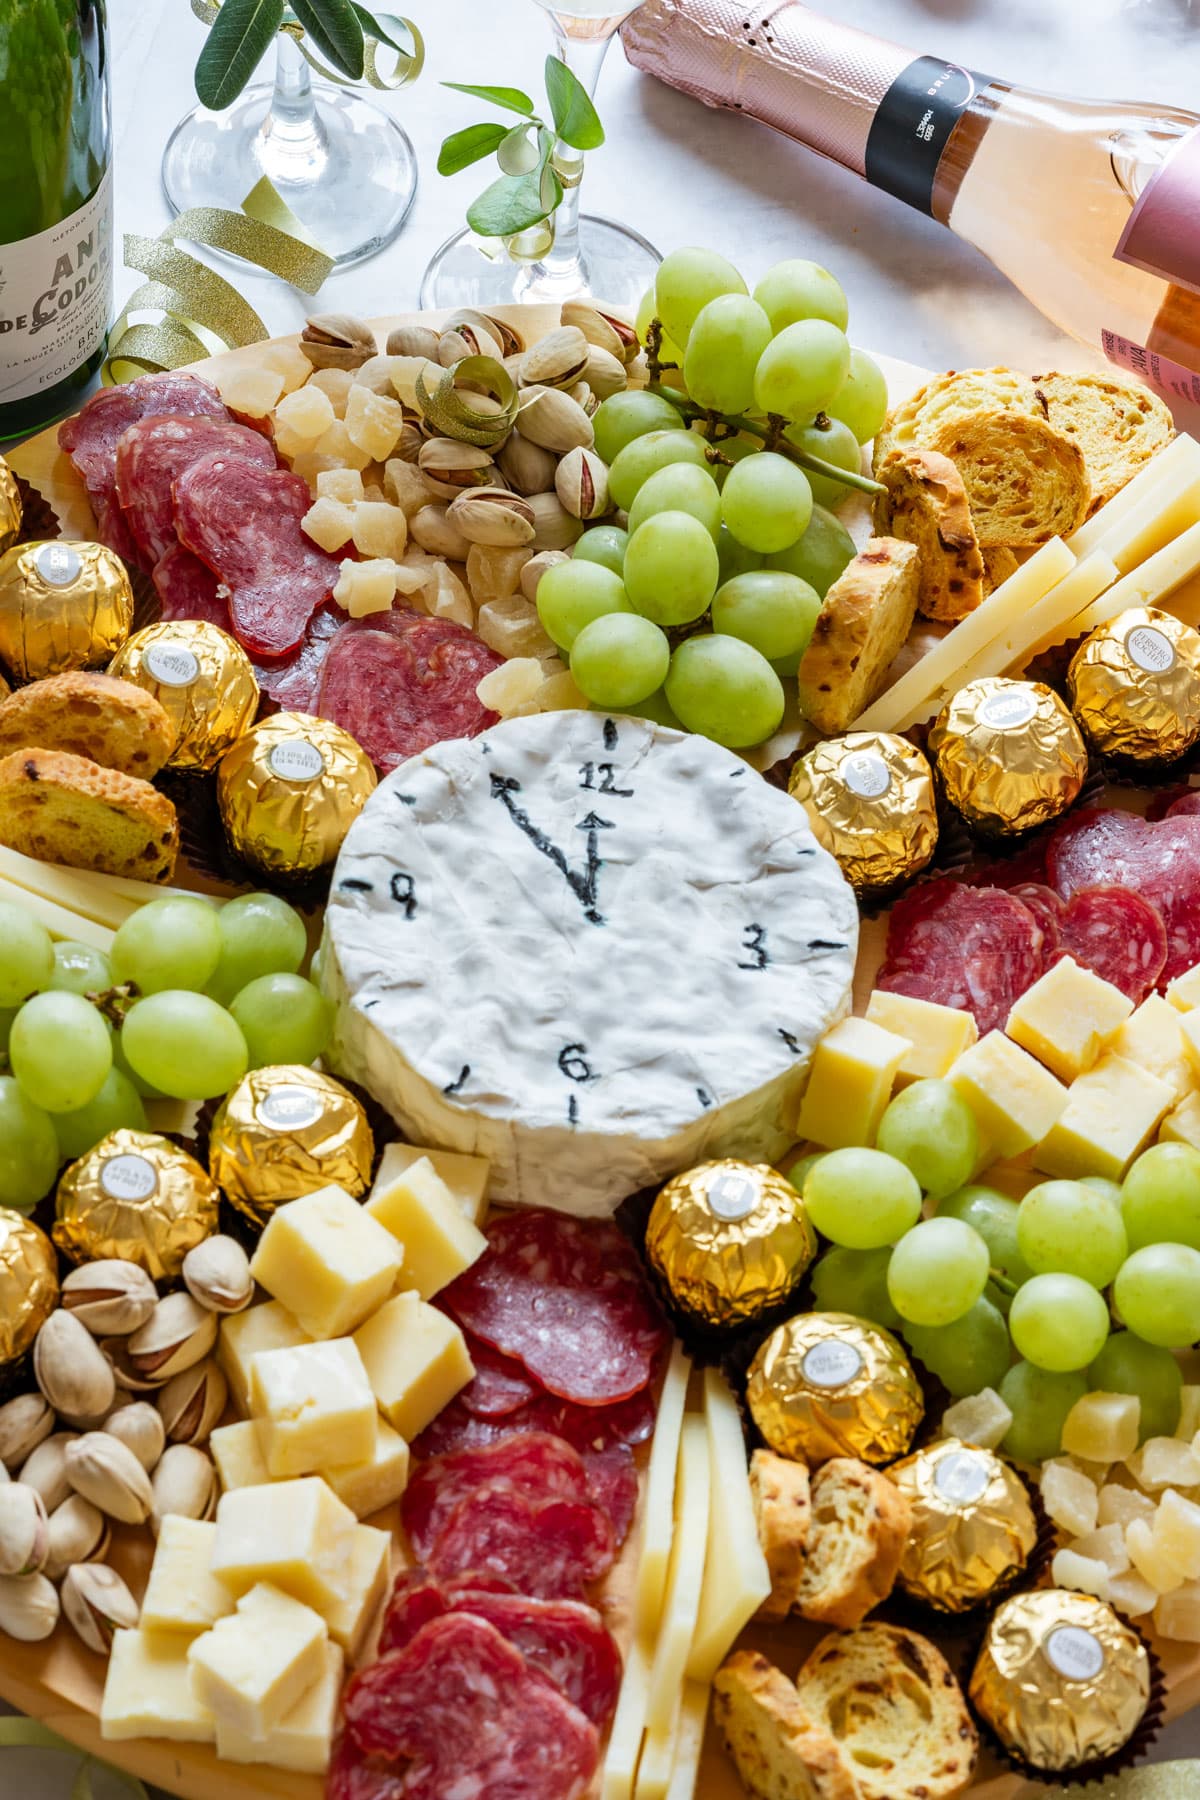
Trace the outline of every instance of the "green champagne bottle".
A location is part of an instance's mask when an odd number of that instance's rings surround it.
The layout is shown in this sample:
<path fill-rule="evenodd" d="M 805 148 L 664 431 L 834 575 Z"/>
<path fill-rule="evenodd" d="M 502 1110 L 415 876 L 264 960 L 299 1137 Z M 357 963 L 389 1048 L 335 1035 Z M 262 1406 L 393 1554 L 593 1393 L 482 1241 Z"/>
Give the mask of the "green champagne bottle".
<path fill-rule="evenodd" d="M 75 407 L 104 357 L 111 314 L 112 271 L 111 129 L 106 0 L 0 0 L 0 442 L 36 429 Z"/>

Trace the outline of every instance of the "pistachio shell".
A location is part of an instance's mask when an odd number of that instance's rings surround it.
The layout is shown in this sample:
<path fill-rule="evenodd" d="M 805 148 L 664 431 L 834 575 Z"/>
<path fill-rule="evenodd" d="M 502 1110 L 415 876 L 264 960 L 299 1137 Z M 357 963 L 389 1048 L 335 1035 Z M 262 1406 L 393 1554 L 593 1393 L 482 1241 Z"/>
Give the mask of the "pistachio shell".
<path fill-rule="evenodd" d="M 448 521 L 472 544 L 503 548 L 516 548 L 530 543 L 534 535 L 534 518 L 530 501 L 497 488 L 488 488 L 461 495 L 453 501 L 447 512 Z"/>
<path fill-rule="evenodd" d="M 374 332 L 365 322 L 347 314 L 322 314 L 309 317 L 301 335 L 299 348 L 316 369 L 333 369 L 354 370 L 378 353 Z"/>
<path fill-rule="evenodd" d="M 0 1488 L 0 1576 L 29 1576 L 39 1571 L 45 1563 L 48 1547 L 48 1522 L 47 1509 L 40 1493 L 26 1484 L 15 1482 Z"/>
<path fill-rule="evenodd" d="M 115 1393 L 115 1379 L 112 1366 L 85 1326 L 71 1313 L 61 1308 L 47 1319 L 35 1341 L 33 1359 L 35 1377 L 47 1401 L 62 1416 L 80 1419 L 97 1419 L 110 1411 Z"/>
<path fill-rule="evenodd" d="M 496 473 L 492 456 L 486 448 L 465 443 L 446 437 L 435 437 L 427 440 L 422 446 L 417 459 L 420 472 L 437 493 L 450 499 L 469 489 L 494 485 Z"/>
<path fill-rule="evenodd" d="M 431 504 L 420 509 L 409 522 L 410 537 L 419 547 L 430 555 L 464 561 L 470 548 L 469 541 L 449 522 L 447 505 L 443 504 Z"/>
<path fill-rule="evenodd" d="M 419 356 L 427 360 L 437 361 L 439 334 L 426 327 L 418 325 L 407 325 L 395 328 L 388 336 L 386 350 L 389 355 Z"/>
<path fill-rule="evenodd" d="M 149 1474 L 161 1458 L 165 1446 L 166 1436 L 162 1415 L 155 1406 L 143 1401 L 135 1401 L 110 1414 L 101 1428 L 127 1446 Z"/>
<path fill-rule="evenodd" d="M 61 1506 L 51 1513 L 48 1523 L 48 1549 L 43 1571 L 50 1580 L 59 1581 L 72 1564 L 102 1559 L 106 1553 L 111 1539 L 111 1523 L 99 1509 L 76 1493 L 71 1493 Z"/>
<path fill-rule="evenodd" d="M 569 387 L 580 378 L 587 360 L 590 346 L 582 331 L 573 326 L 565 326 L 550 332 L 525 352 L 521 360 L 520 378 L 523 386 L 539 385 L 554 388 Z"/>
<path fill-rule="evenodd" d="M 36 1642 L 46 1639 L 53 1633 L 60 1617 L 60 1605 L 57 1591 L 43 1574 L 36 1574 L 26 1577 L 0 1577 L 0 1631 L 19 1641 Z"/>
<path fill-rule="evenodd" d="M 142 1524 L 154 1510 L 154 1496 L 149 1477 L 134 1454 L 125 1444 L 105 1433 L 93 1432 L 84 1435 L 67 1449 L 67 1469 L 74 1490 L 109 1516 L 129 1524 Z"/>
<path fill-rule="evenodd" d="M 534 525 L 533 545 L 537 550 L 567 549 L 577 541 L 583 530 L 582 522 L 567 511 L 555 493 L 532 496 L 527 503 L 533 511 Z"/>
<path fill-rule="evenodd" d="M 607 313 L 585 301 L 576 300 L 564 302 L 561 312 L 561 324 L 574 326 L 581 330 L 590 345 L 600 348 L 621 361 L 624 366 L 638 356 L 640 345 L 634 325 L 612 313 Z"/>
<path fill-rule="evenodd" d="M 150 1320 L 128 1340 L 130 1366 L 144 1377 L 164 1381 L 207 1357 L 216 1342 L 218 1323 L 216 1315 L 202 1306 L 187 1291 L 176 1291 L 159 1301 Z"/>
<path fill-rule="evenodd" d="M 544 550 L 539 552 L 526 563 L 521 571 L 520 584 L 522 594 L 531 604 L 535 604 L 538 584 L 543 574 L 551 567 L 570 560 L 569 554 L 561 550 Z"/>
<path fill-rule="evenodd" d="M 172 1514 L 199 1520 L 210 1519 L 215 1513 L 219 1490 L 215 1466 L 203 1451 L 191 1445 L 175 1444 L 167 1449 L 154 1475 L 152 1527 L 157 1534 L 162 1517 Z"/>
<path fill-rule="evenodd" d="M 607 465 L 592 451 L 576 447 L 561 459 L 555 477 L 555 491 L 563 506 L 575 519 L 588 520 L 599 518 L 610 509 Z"/>
<path fill-rule="evenodd" d="M 61 1306 L 76 1318 L 97 1338 L 131 1334 L 147 1321 L 158 1299 L 157 1291 L 149 1275 L 137 1265 L 117 1259 L 106 1259 L 83 1265 L 71 1271 L 62 1283 Z"/>
<path fill-rule="evenodd" d="M 623 362 L 605 349 L 593 345 L 590 349 L 581 377 L 588 385 L 597 399 L 601 401 L 625 390 L 627 383 L 627 371 Z"/>
<path fill-rule="evenodd" d="M 220 1314 L 232 1314 L 244 1310 L 251 1302 L 254 1292 L 254 1280 L 250 1272 L 249 1260 L 241 1245 L 228 1236 L 215 1235 L 196 1246 L 185 1256 L 181 1271 L 185 1287 L 201 1307 Z"/>
<path fill-rule="evenodd" d="M 70 1566 L 62 1582 L 61 1601 L 63 1614 L 87 1648 L 104 1657 L 109 1652 L 114 1631 L 119 1628 L 132 1629 L 138 1625 L 139 1607 L 125 1582 L 115 1570 L 100 1562 L 86 1562 Z"/>
<path fill-rule="evenodd" d="M 443 333 L 438 344 L 437 359 L 444 367 L 451 368 L 468 358 L 482 356 L 499 360 L 503 354 L 502 345 L 486 325 L 463 320 L 458 326 Z"/>
<path fill-rule="evenodd" d="M 21 1466 L 36 1447 L 54 1432 L 56 1421 L 54 1409 L 41 1393 L 28 1393 L 17 1396 L 0 1406 L 0 1459 L 10 1471 Z"/>
<path fill-rule="evenodd" d="M 76 1440 L 77 1433 L 54 1433 L 34 1450 L 21 1468 L 18 1481 L 37 1490 L 49 1512 L 55 1511 L 65 1500 L 72 1491 L 66 1468 L 66 1452 L 69 1444 Z"/>
<path fill-rule="evenodd" d="M 554 453 L 524 437 L 519 431 L 514 430 L 498 453 L 497 465 L 507 481 L 516 492 L 527 496 L 548 491 L 553 487 L 557 463 Z"/>
<path fill-rule="evenodd" d="M 521 394 L 515 423 L 522 436 L 560 456 L 576 447 L 592 448 L 594 438 L 592 423 L 584 410 L 565 393 L 544 386 L 526 388 Z"/>
<path fill-rule="evenodd" d="M 157 1407 L 167 1436 L 175 1443 L 194 1445 L 206 1442 L 224 1412 L 228 1396 L 227 1379 L 214 1358 L 208 1359 L 174 1376 L 158 1394 Z"/>

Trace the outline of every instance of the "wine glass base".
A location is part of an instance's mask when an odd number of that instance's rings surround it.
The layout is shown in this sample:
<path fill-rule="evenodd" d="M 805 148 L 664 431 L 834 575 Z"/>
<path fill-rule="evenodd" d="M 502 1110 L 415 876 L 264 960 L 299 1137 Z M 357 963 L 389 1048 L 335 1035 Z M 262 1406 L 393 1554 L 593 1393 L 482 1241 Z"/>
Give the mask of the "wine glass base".
<path fill-rule="evenodd" d="M 420 304 L 423 309 L 469 306 L 485 309 L 491 305 L 540 302 L 560 303 L 574 298 L 593 297 L 633 310 L 654 280 L 662 256 L 643 236 L 617 222 L 590 214 L 579 218 L 579 262 L 560 272 L 549 262 L 522 263 L 509 257 L 500 240 L 482 240 L 469 230 L 460 231 L 444 243 L 430 262 L 421 286 Z"/>
<path fill-rule="evenodd" d="M 236 104 L 221 114 L 197 106 L 180 121 L 169 139 L 162 162 L 162 186 L 173 213 L 206 206 L 238 211 L 245 197 L 265 174 L 319 246 L 342 267 L 376 254 L 397 235 L 414 203 L 418 170 L 412 144 L 400 126 L 378 107 L 355 93 L 317 85 L 315 120 L 288 121 L 271 117 L 272 84 L 260 83 L 249 87 Z"/>

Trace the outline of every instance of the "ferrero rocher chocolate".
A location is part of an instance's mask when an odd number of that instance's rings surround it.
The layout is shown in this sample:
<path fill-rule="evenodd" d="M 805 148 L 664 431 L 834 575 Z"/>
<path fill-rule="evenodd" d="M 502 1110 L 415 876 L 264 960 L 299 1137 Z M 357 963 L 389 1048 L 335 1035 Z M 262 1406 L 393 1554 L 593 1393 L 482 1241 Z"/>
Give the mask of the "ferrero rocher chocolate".
<path fill-rule="evenodd" d="M 218 802 L 225 830 L 234 851 L 256 867 L 281 876 L 308 874 L 330 862 L 378 781 L 372 763 L 350 734 L 331 721 L 304 713 L 280 712 L 252 726 L 222 758 L 217 771 Z"/>
<path fill-rule="evenodd" d="M 1037 1541 L 1037 1525 L 1023 1482 L 1012 1468 L 992 1452 L 949 1437 L 892 1465 L 886 1473 L 911 1501 L 911 1526 L 898 1577 L 908 1593 L 936 1610 L 948 1613 L 964 1612 L 983 1601 L 1025 1567 Z"/>
<path fill-rule="evenodd" d="M 843 1312 L 800 1314 L 776 1328 L 760 1347 L 748 1372 L 747 1399 L 752 1414 L 768 1445 L 782 1456 L 815 1464 L 841 1455 L 881 1465 L 906 1453 L 925 1410 L 922 1391 L 903 1347 L 889 1331 Z"/>
<path fill-rule="evenodd" d="M 805 807 L 819 842 L 834 855 L 848 881 L 858 891 L 881 889 L 916 875 L 930 862 L 937 844 L 938 829 L 932 772 L 924 754 L 902 737 L 887 732 L 858 732 L 820 742 L 796 763 L 789 782 L 789 792 Z"/>
<path fill-rule="evenodd" d="M 67 1168 L 59 1182 L 53 1240 L 74 1263 L 111 1258 L 134 1262 L 155 1280 L 177 1277 L 187 1252 L 218 1230 L 218 1187 L 196 1160 L 161 1135 L 121 1128 L 102 1139 L 94 1148 Z"/>
<path fill-rule="evenodd" d="M 969 826 L 988 836 L 1014 835 L 1045 823 L 1063 813 L 1076 800 L 1087 772 L 1087 753 L 1079 728 L 1059 698 L 1045 684 L 986 676 L 964 685 L 943 708 L 929 734 L 929 748 L 947 797 Z"/>
<path fill-rule="evenodd" d="M 108 673 L 134 683 L 154 695 L 167 712 L 176 730 L 176 742 L 165 766 L 190 771 L 210 770 L 251 725 L 258 709 L 259 691 L 249 659 L 234 637 L 207 621 L 180 620 L 146 627 L 129 638 L 111 662 Z"/>
<path fill-rule="evenodd" d="M 20 495 L 15 477 L 5 460 L 0 456 L 0 552 L 7 550 L 15 541 L 20 531 L 23 513 Z"/>
<path fill-rule="evenodd" d="M 1126 611 L 1091 633 L 1075 653 L 1068 672 L 1068 686 L 1074 715 L 1088 738 L 1102 754 L 1147 763 L 1173 760 L 1185 754 L 1200 738 L 1200 634 L 1169 613 L 1139 606 Z"/>
<path fill-rule="evenodd" d="M 816 1253 L 816 1237 L 796 1188 L 771 1166 L 729 1159 L 702 1164 L 675 1177 L 660 1190 L 651 1212 L 646 1235 L 646 1254 L 681 1309 L 704 1325 L 723 1328 L 754 1319 L 786 1299 L 800 1281 Z"/>
<path fill-rule="evenodd" d="M 214 1116 L 210 1139 L 209 1162 L 212 1177 L 239 1211 L 262 1225 L 279 1205 L 332 1183 L 357 1196 L 369 1187 L 374 1151 L 373 1135 L 361 1104 L 344 1086 L 322 1073 L 302 1065 L 271 1065 L 252 1070 L 229 1094 Z"/>
<path fill-rule="evenodd" d="M 1086 1594 L 1051 1588 L 1019 1594 L 1002 1603 L 992 1618 L 970 1680 L 969 1697 L 980 1716 L 1010 1753 L 1039 1771 L 1074 1771 L 1118 1752 L 1134 1734 L 1146 1710 L 1150 1694 L 1150 1665 L 1145 1647 L 1138 1635 L 1105 1603 Z"/>
<path fill-rule="evenodd" d="M 125 566 L 113 551 L 99 544 L 48 540 L 13 546 L 0 557 L 0 657 L 21 680 L 33 680 L 65 671 L 106 665 L 129 635 L 133 614 L 133 596 Z"/>
<path fill-rule="evenodd" d="M 0 1208 L 0 1363 L 20 1358 L 31 1346 L 40 1329 L 58 1304 L 59 1292 L 56 1255 L 48 1237 L 31 1219 L 12 1209 Z"/>

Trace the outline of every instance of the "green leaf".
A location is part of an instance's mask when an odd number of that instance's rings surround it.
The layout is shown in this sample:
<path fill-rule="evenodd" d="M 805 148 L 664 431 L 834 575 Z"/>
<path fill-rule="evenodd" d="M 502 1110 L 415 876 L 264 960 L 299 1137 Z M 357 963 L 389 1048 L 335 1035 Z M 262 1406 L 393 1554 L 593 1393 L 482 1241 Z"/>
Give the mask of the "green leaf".
<path fill-rule="evenodd" d="M 542 157 L 537 143 L 531 140 L 529 135 L 536 123 L 532 120 L 527 123 L 517 125 L 504 135 L 497 153 L 499 165 L 504 174 L 512 176 L 525 175 L 541 165 Z"/>
<path fill-rule="evenodd" d="M 357 18 L 365 36 L 368 35 L 387 45 L 402 56 L 411 56 L 413 49 L 412 40 L 405 44 L 398 43 L 384 28 L 379 18 L 355 0 L 351 0 L 353 12 Z"/>
<path fill-rule="evenodd" d="M 350 0 L 289 0 L 291 9 L 299 23 L 318 49 L 344 74 L 353 80 L 362 79 L 365 69 L 363 27 Z"/>
<path fill-rule="evenodd" d="M 505 237 L 524 230 L 547 217 L 554 207 L 545 205 L 542 195 L 542 173 L 540 169 L 518 177 L 502 176 L 478 197 L 467 213 L 468 224 L 480 237 Z"/>
<path fill-rule="evenodd" d="M 533 101 L 523 92 L 514 88 L 470 85 L 454 82 L 442 82 L 445 87 L 483 100 L 507 110 L 532 117 L 534 111 Z"/>
<path fill-rule="evenodd" d="M 507 136 L 506 127 L 495 122 L 482 122 L 446 137 L 440 148 L 437 163 L 438 174 L 453 175 L 496 151 Z"/>
<path fill-rule="evenodd" d="M 202 105 L 213 111 L 222 111 L 232 104 L 248 83 L 258 63 L 269 47 L 282 22 L 285 0 L 226 0 L 210 30 L 197 62 L 195 73 L 195 88 Z"/>
<path fill-rule="evenodd" d="M 546 89 L 557 134 L 565 143 L 580 151 L 594 150 L 604 144 L 605 134 L 590 97 L 578 79 L 565 63 L 552 55 L 546 58 L 545 75 Z"/>

